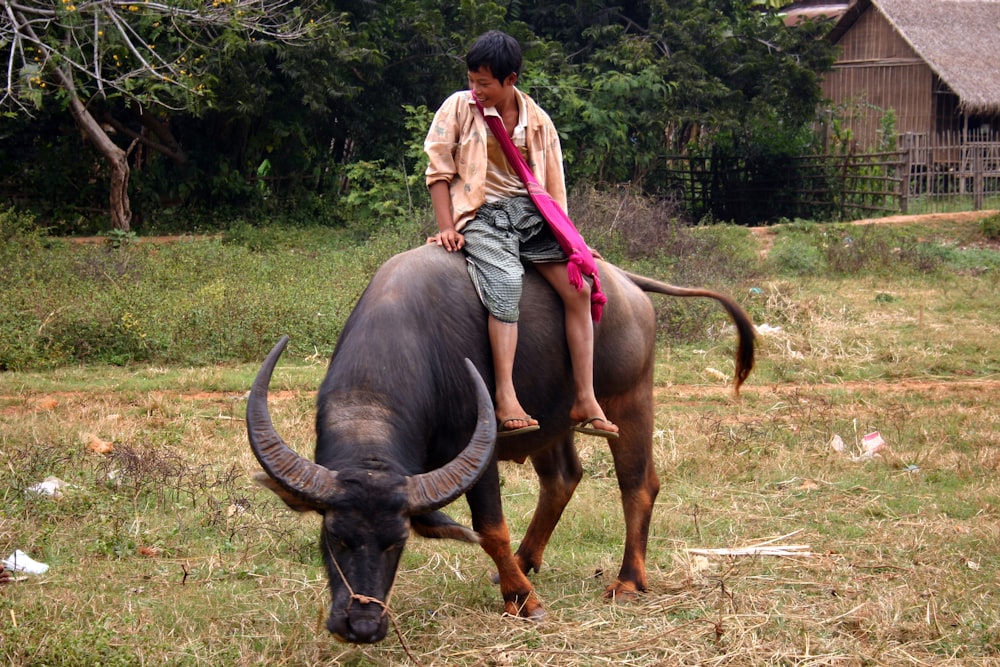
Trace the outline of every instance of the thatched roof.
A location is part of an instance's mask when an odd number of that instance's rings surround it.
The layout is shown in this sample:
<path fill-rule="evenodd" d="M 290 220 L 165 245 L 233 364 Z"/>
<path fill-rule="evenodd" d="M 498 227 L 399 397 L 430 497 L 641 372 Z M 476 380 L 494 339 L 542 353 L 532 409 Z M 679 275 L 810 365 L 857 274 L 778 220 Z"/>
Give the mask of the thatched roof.
<path fill-rule="evenodd" d="M 783 18 L 786 25 L 794 26 L 804 19 L 818 20 L 827 20 L 836 21 L 847 9 L 849 0 L 800 0 L 784 7 L 779 13 Z"/>
<path fill-rule="evenodd" d="M 865 11 L 878 11 L 953 92 L 958 96 L 961 109 L 968 113 L 994 114 L 1000 112 L 1000 0 L 858 0 L 841 18 L 828 37 L 836 42 Z"/>

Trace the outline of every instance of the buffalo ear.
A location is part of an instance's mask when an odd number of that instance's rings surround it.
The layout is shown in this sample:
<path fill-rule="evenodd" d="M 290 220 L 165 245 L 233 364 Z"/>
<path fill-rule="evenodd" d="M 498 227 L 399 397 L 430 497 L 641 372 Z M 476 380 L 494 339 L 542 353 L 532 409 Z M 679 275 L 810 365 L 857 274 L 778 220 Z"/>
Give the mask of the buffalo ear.
<path fill-rule="evenodd" d="M 455 522 L 443 512 L 435 511 L 430 513 L 421 515 L 414 515 L 410 517 L 412 529 L 419 535 L 426 538 L 441 539 L 451 539 L 476 544 L 480 542 L 478 534 L 472 530 Z"/>
<path fill-rule="evenodd" d="M 258 472 L 253 477 L 254 481 L 266 488 L 271 490 L 291 509 L 297 512 L 321 512 L 320 508 L 306 501 L 300 496 L 290 492 L 272 478 L 266 472 Z"/>

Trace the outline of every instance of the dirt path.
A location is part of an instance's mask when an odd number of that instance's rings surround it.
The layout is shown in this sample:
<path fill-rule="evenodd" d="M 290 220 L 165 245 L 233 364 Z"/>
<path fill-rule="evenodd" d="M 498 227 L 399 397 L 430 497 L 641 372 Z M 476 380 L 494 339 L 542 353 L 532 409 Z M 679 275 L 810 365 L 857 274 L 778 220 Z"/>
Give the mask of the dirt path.
<path fill-rule="evenodd" d="M 754 385 L 752 378 L 741 390 L 742 395 L 765 394 L 779 394 L 836 392 L 894 394 L 918 392 L 923 394 L 940 396 L 963 393 L 981 393 L 987 397 L 1000 395 L 1000 379 L 943 379 L 939 380 L 907 379 L 887 381 L 855 381 L 839 383 L 800 383 L 766 384 Z M 653 394 L 656 400 L 667 400 L 671 397 L 690 398 L 732 395 L 732 390 L 730 386 L 686 385 L 670 385 L 656 388 Z"/>
<path fill-rule="evenodd" d="M 901 394 L 917 392 L 938 399 L 960 395 L 982 395 L 984 400 L 991 400 L 1000 394 L 1000 379 L 943 379 L 939 380 L 903 379 L 890 381 L 856 381 L 840 383 L 814 383 L 754 384 L 752 380 L 742 388 L 742 396 L 809 394 L 836 392 L 847 392 L 861 394 Z M 0 415 L 11 417 L 54 410 L 58 407 L 86 400 L 90 393 L 77 391 L 69 392 L 50 392 L 0 395 Z M 654 400 L 658 402 L 674 400 L 696 400 L 700 398 L 733 396 L 729 385 L 671 385 L 654 388 Z M 235 403 L 242 403 L 245 397 L 233 392 L 222 392 L 157 390 L 149 392 L 150 397 L 168 401 L 186 401 L 230 406 Z M 303 396 L 314 396 L 315 389 L 270 392 L 269 398 L 272 402 L 290 400 Z M 103 390 L 97 393 L 106 401 L 110 401 L 109 392 Z"/>
<path fill-rule="evenodd" d="M 856 220 L 851 223 L 856 225 L 873 224 L 891 224 L 910 223 L 908 224 L 950 221 L 957 222 L 977 221 L 981 219 L 999 213 L 995 210 L 982 210 L 980 211 L 973 211 L 949 213 L 934 213 L 918 215 L 900 215 Z"/>

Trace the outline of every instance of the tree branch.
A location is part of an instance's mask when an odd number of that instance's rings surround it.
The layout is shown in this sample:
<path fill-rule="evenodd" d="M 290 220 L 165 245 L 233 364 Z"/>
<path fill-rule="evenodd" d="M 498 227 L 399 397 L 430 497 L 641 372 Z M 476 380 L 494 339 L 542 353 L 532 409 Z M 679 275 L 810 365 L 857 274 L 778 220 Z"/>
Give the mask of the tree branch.
<path fill-rule="evenodd" d="M 0 15 L 0 44 L 11 44 L 7 56 L 6 81 L 0 105 L 27 111 L 27 100 L 33 100 L 37 105 L 43 93 L 42 77 L 53 72 L 52 61 L 76 70 L 82 86 L 90 85 L 102 98 L 114 90 L 130 98 L 145 93 L 147 99 L 168 108 L 174 108 L 158 90 L 164 84 L 186 95 L 202 95 L 203 91 L 195 84 L 197 73 L 177 66 L 180 56 L 194 49 L 211 49 L 213 41 L 225 31 L 235 30 L 286 43 L 302 42 L 337 19 L 323 12 L 316 21 L 308 18 L 312 0 L 302 3 L 295 0 L 220 0 L 191 9 L 160 1 L 138 3 L 133 0 L 81 0 L 77 3 L 64 3 L 56 8 L 40 0 L 1 0 L 3 9 Z M 182 42 L 160 52 L 140 32 L 134 17 L 170 22 L 175 29 L 171 33 Z M 136 64 L 123 72 L 108 71 L 115 47 L 126 50 Z M 148 83 L 137 87 L 134 81 L 146 79 Z"/>

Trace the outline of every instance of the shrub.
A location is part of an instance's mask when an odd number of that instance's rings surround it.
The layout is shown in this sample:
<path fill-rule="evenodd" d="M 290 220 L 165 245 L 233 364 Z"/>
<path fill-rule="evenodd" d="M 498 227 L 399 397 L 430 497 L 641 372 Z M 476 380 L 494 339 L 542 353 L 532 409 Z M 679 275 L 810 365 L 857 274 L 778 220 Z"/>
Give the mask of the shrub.
<path fill-rule="evenodd" d="M 987 239 L 994 241 L 1000 241 L 1000 213 L 997 213 L 982 220 L 980 224 L 982 233 Z"/>
<path fill-rule="evenodd" d="M 816 224 L 797 221 L 780 228 L 773 246 L 768 255 L 768 263 L 772 266 L 774 271 L 780 274 L 797 276 L 818 274 L 826 268 L 826 260 L 821 248 L 816 239 L 818 232 Z"/>
<path fill-rule="evenodd" d="M 703 287 L 729 292 L 733 285 L 755 279 L 761 272 L 761 262 L 753 244 L 746 242 L 750 235 L 746 228 L 723 224 L 695 226 L 682 223 L 680 204 L 671 200 L 638 195 L 624 187 L 606 190 L 583 186 L 574 191 L 570 198 L 571 216 L 590 245 L 598 248 L 607 259 L 642 274 L 682 286 Z M 714 302 L 701 299 L 656 299 L 658 334 L 676 343 L 701 340 L 724 327 L 726 315 Z"/>
<path fill-rule="evenodd" d="M 932 274 L 957 259 L 949 246 L 924 240 L 914 231 L 887 225 L 818 224 L 798 221 L 781 228 L 769 256 L 769 263 L 778 273 L 789 275 L 813 275 L 824 272 L 839 276 L 906 274 Z"/>
<path fill-rule="evenodd" d="M 714 286 L 750 279 L 760 272 L 760 262 L 751 244 L 745 242 L 748 237 L 747 229 L 730 225 L 713 225 L 693 226 L 682 222 L 682 211 L 678 203 L 668 199 L 658 199 L 633 193 L 628 187 L 621 187 L 604 191 L 584 186 L 574 191 L 570 198 L 570 215 L 590 245 L 600 250 L 607 259 L 617 262 L 636 262 L 655 276 L 685 285 Z"/>

